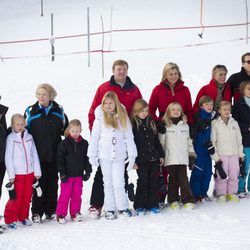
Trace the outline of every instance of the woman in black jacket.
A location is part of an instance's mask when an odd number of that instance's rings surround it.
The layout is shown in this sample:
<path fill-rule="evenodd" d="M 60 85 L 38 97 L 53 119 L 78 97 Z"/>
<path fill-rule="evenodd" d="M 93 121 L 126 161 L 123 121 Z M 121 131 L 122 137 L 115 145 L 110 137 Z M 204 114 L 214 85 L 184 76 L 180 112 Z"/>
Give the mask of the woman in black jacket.
<path fill-rule="evenodd" d="M 136 159 L 137 171 L 138 176 L 136 194 L 134 206 L 138 215 L 147 213 L 145 211 L 149 211 L 153 213 L 160 213 L 158 191 L 158 179 L 159 165 L 162 166 L 164 161 L 165 154 L 159 141 L 156 127 L 154 122 L 149 115 L 147 102 L 141 99 L 140 99 L 135 102 L 132 113 L 132 117 L 131 117 L 133 129 L 134 139 L 137 147 L 138 155 Z"/>

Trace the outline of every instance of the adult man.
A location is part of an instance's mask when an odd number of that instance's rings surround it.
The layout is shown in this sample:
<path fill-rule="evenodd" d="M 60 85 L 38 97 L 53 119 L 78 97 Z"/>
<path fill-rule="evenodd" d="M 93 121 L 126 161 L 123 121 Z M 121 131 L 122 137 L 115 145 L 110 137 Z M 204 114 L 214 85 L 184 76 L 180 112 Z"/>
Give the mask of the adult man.
<path fill-rule="evenodd" d="M 240 96 L 239 86 L 242 81 L 245 81 L 250 80 L 250 52 L 246 52 L 248 53 L 243 54 L 241 58 L 242 66 L 241 71 L 237 73 L 231 75 L 227 81 L 228 84 L 230 85 L 233 98 L 234 98 L 234 102 L 238 100 Z"/>
<path fill-rule="evenodd" d="M 91 106 L 88 115 L 89 124 L 89 128 L 91 131 L 95 117 L 94 112 L 97 106 L 101 104 L 102 99 L 106 92 L 111 91 L 115 92 L 118 96 L 119 100 L 125 107 L 129 115 L 131 111 L 134 103 L 138 99 L 142 98 L 139 88 L 135 85 L 127 75 L 128 71 L 128 63 L 123 60 L 118 60 L 113 63 L 112 69 L 113 73 L 110 80 L 100 85 L 97 90 Z M 99 165 L 94 178 L 94 182 L 92 188 L 90 203 L 91 207 L 89 209 L 90 214 L 99 218 L 104 201 L 103 178 L 101 170 Z"/>

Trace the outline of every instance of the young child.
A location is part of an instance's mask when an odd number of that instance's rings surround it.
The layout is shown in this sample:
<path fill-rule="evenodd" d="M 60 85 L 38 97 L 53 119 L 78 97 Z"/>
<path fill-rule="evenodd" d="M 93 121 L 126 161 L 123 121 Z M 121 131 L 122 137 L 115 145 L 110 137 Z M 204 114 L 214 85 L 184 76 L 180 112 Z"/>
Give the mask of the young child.
<path fill-rule="evenodd" d="M 82 181 L 87 181 L 90 177 L 92 170 L 87 154 L 88 146 L 88 142 L 82 138 L 80 134 L 82 130 L 81 127 L 81 122 L 76 119 L 70 122 L 64 134 L 66 138 L 62 141 L 60 143 L 58 147 L 57 158 L 57 162 L 58 170 L 60 175 L 61 183 L 61 192 L 58 200 L 56 212 L 57 220 L 60 224 L 64 224 L 66 222 L 65 218 L 67 214 L 68 207 L 69 205 L 69 210 L 72 221 L 82 221 L 82 216 L 80 212 L 82 199 L 81 199 L 83 183 Z"/>
<path fill-rule="evenodd" d="M 134 136 L 134 140 L 136 144 L 138 155 L 136 159 L 136 165 L 138 177 L 136 193 L 134 205 L 137 215 L 145 214 L 147 210 L 153 213 L 160 213 L 158 193 L 158 179 L 159 163 L 161 167 L 164 162 L 165 155 L 161 145 L 159 141 L 156 127 L 154 122 L 150 116 L 149 117 L 148 105 L 146 101 L 142 99 L 138 99 L 134 104 L 131 117 L 133 132 Z"/>
<path fill-rule="evenodd" d="M 238 187 L 239 165 L 239 159 L 243 160 L 244 158 L 242 140 L 242 138 L 239 126 L 236 120 L 230 116 L 231 112 L 231 103 L 228 101 L 221 101 L 218 111 L 220 116 L 212 122 L 212 132 L 211 137 L 215 150 L 215 154 L 211 156 L 215 162 L 215 168 L 222 167 L 226 175 L 223 177 L 220 171 L 215 180 L 215 190 L 217 197 L 217 201 L 223 202 L 227 200 L 236 202 L 239 200 L 237 195 Z M 224 178 L 228 175 L 228 179 Z"/>
<path fill-rule="evenodd" d="M 250 163 L 250 81 L 245 81 L 240 84 L 240 90 L 241 96 L 237 102 L 236 101 L 233 107 L 232 114 L 233 118 L 238 122 L 241 132 L 243 141 L 243 151 L 245 155 L 245 159 L 244 163 L 240 162 L 242 167 L 241 168 L 238 189 L 238 194 L 240 198 L 245 198 L 250 191 L 250 175 L 249 171 Z M 246 179 L 248 179 L 247 182 L 247 188 L 246 185 Z M 244 167 L 245 164 L 245 169 Z"/>
<path fill-rule="evenodd" d="M 190 182 L 190 186 L 196 202 L 202 202 L 211 201 L 207 194 L 209 188 L 209 184 L 211 180 L 212 172 L 212 161 L 210 155 L 214 154 L 214 148 L 211 141 L 211 121 L 213 118 L 215 112 L 213 110 L 213 99 L 209 96 L 205 95 L 200 98 L 199 103 L 200 110 L 194 114 L 194 124 L 196 131 L 194 139 L 194 148 L 197 156 L 195 160 L 195 164 L 191 174 Z"/>
<path fill-rule="evenodd" d="M 18 221 L 25 225 L 30 225 L 32 224 L 29 218 L 29 213 L 30 203 L 32 195 L 32 186 L 34 178 L 38 180 L 41 176 L 41 172 L 39 160 L 35 144 L 32 137 L 25 128 L 25 121 L 23 116 L 19 114 L 12 115 L 11 121 L 12 133 L 8 135 L 6 143 L 6 147 L 5 160 L 6 168 L 9 178 L 10 184 L 14 183 L 14 188 L 16 195 L 15 200 L 9 199 L 6 205 L 4 213 L 4 218 L 5 222 L 9 228 L 16 229 Z"/>
<path fill-rule="evenodd" d="M 175 209 L 179 208 L 179 197 L 178 192 L 180 187 L 181 201 L 184 208 L 193 209 L 194 207 L 194 199 L 191 193 L 188 180 L 187 171 L 187 165 L 193 166 L 189 163 L 189 156 L 195 156 L 195 154 L 193 146 L 192 141 L 189 136 L 189 127 L 186 121 L 181 105 L 177 102 L 173 102 L 168 105 L 166 112 L 162 119 L 166 125 L 166 134 L 159 134 L 159 138 L 165 152 L 165 161 L 164 165 L 168 168 L 169 177 L 168 188 L 168 201 L 170 208 Z"/>
<path fill-rule="evenodd" d="M 103 97 L 101 105 L 98 106 L 95 111 L 95 119 L 91 135 L 90 144 L 88 150 L 88 156 L 92 166 L 96 166 L 100 165 L 103 176 L 104 186 L 104 205 L 106 213 L 105 215 L 107 219 L 116 219 L 116 208 L 121 215 L 132 216 L 131 212 L 128 208 L 128 202 L 125 191 L 124 175 L 125 167 L 125 158 L 129 163 L 127 169 L 129 170 L 133 168 L 137 154 L 136 146 L 134 140 L 131 125 L 125 109 L 119 101 L 117 95 L 113 92 L 107 92 Z"/>

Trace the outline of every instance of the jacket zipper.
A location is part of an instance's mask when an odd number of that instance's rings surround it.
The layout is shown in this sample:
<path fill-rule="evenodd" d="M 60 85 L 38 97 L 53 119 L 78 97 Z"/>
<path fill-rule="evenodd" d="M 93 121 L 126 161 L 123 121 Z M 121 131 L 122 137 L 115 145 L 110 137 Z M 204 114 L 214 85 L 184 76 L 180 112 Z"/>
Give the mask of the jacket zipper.
<path fill-rule="evenodd" d="M 26 165 L 26 169 L 28 175 L 28 161 L 26 148 L 24 142 L 23 137 L 22 139 L 22 144 L 24 149 L 25 155 Z"/>

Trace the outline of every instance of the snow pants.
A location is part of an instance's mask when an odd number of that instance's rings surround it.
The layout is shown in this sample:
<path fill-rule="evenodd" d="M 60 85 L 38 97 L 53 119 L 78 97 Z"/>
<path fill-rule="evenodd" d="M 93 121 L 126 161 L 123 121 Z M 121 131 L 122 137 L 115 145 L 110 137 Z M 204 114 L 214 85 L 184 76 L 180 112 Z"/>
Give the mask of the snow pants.
<path fill-rule="evenodd" d="M 81 198 L 82 192 L 83 183 L 82 178 L 81 176 L 77 177 L 69 177 L 66 183 L 61 182 L 60 189 L 61 187 L 61 191 L 57 204 L 56 214 L 59 215 L 57 216 L 61 215 L 65 217 L 67 214 L 68 208 L 69 206 L 69 212 L 71 216 L 73 216 L 77 213 L 80 213 L 82 200 Z"/>
<path fill-rule="evenodd" d="M 250 170 L 249 172 L 250 168 L 250 147 L 245 147 L 244 146 L 243 151 L 245 155 L 245 170 L 246 176 L 244 178 L 240 177 L 239 178 L 238 192 L 244 192 L 246 191 L 250 192 Z M 247 182 L 247 191 L 246 189 L 246 180 Z"/>
<path fill-rule="evenodd" d="M 6 169 L 5 164 L 4 162 L 0 162 L 0 198 L 1 200 L 2 190 L 2 186 L 5 174 Z"/>
<path fill-rule="evenodd" d="M 28 218 L 29 216 L 29 211 L 32 194 L 32 186 L 34 179 L 34 173 L 30 173 L 32 174 L 22 175 L 15 175 L 14 186 L 16 194 L 16 199 L 14 200 L 9 199 L 5 207 L 4 216 L 5 223 L 8 224 L 18 221 L 22 221 Z"/>
<path fill-rule="evenodd" d="M 159 202 L 164 203 L 165 203 L 165 201 L 167 194 L 168 178 L 168 171 L 167 167 L 162 167 L 162 173 L 159 169 L 158 174 L 158 179 L 161 174 L 162 174 L 164 180 L 165 188 L 164 192 L 159 190 L 158 193 L 159 198 Z"/>

